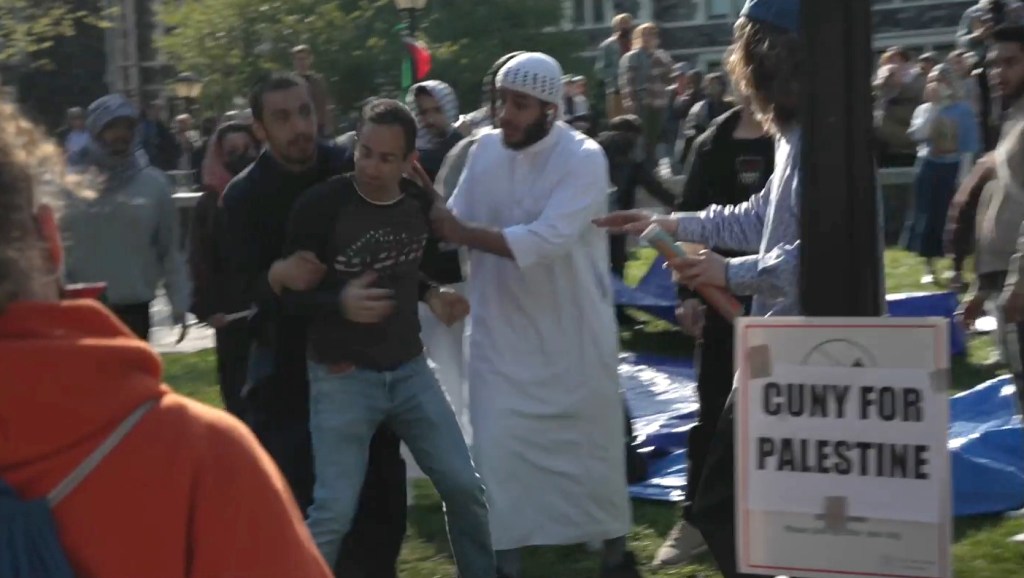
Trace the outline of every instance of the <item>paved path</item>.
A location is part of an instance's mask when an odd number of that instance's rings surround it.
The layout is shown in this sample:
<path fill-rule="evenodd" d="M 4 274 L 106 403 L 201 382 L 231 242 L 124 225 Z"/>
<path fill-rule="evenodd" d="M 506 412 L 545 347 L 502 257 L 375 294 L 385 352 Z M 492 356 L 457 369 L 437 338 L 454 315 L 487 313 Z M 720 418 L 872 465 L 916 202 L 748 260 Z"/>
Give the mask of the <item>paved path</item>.
<path fill-rule="evenodd" d="M 152 327 L 149 342 L 160 354 L 177 353 L 192 353 L 214 347 L 214 330 L 207 325 L 199 323 L 193 316 L 189 315 L 189 331 L 184 341 L 178 345 L 174 345 L 180 334 L 180 327 L 172 327 L 170 304 L 161 294 L 153 302 L 151 306 Z"/>

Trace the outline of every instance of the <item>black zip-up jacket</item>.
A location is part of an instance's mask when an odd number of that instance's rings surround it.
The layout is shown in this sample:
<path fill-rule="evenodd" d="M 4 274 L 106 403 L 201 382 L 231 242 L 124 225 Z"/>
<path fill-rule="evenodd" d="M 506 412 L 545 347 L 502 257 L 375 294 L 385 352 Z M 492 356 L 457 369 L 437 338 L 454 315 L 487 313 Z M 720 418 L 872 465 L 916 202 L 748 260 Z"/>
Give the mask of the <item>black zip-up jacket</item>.
<path fill-rule="evenodd" d="M 219 308 L 226 313 L 235 313 L 256 306 L 257 312 L 250 322 L 254 345 L 251 363 L 247 396 L 251 402 L 287 415 L 303 416 L 308 414 L 308 385 L 306 373 L 306 320 L 299 316 L 285 314 L 267 279 L 270 266 L 283 256 L 289 216 L 295 203 L 307 189 L 333 176 L 352 170 L 347 150 L 320 143 L 317 152 L 317 161 L 311 168 L 298 173 L 286 170 L 268 151 L 264 151 L 255 162 L 230 182 L 223 195 L 220 244 L 223 287 L 219 294 L 224 299 Z"/>
<path fill-rule="evenodd" d="M 734 205 L 742 203 L 760 192 L 773 172 L 774 154 L 774 140 L 767 135 L 757 139 L 737 140 L 732 137 L 741 119 L 742 108 L 734 108 L 712 122 L 708 129 L 694 141 L 692 154 L 685 171 L 686 179 L 680 200 L 676 207 L 677 211 L 700 211 L 711 205 Z M 711 247 L 710 249 L 726 257 L 735 257 L 743 254 Z M 693 295 L 686 289 L 681 287 L 680 298 L 684 299 Z"/>

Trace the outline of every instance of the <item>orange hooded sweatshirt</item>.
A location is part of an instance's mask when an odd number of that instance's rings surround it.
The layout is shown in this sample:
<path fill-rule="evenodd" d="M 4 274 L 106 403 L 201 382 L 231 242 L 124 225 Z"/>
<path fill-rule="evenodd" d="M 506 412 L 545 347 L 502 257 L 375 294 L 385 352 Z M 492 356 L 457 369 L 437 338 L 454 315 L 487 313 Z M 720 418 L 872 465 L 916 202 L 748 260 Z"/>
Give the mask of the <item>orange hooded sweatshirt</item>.
<path fill-rule="evenodd" d="M 78 578 L 236 578 L 331 578 L 308 532 L 282 475 L 245 426 L 225 413 L 176 394 L 161 382 L 161 359 L 95 301 L 68 301 L 61 303 L 15 303 L 0 315 L 0 476 L 24 499 L 42 498 L 54 488 L 136 408 L 151 398 L 160 400 L 108 456 L 54 510 L 62 542 Z"/>

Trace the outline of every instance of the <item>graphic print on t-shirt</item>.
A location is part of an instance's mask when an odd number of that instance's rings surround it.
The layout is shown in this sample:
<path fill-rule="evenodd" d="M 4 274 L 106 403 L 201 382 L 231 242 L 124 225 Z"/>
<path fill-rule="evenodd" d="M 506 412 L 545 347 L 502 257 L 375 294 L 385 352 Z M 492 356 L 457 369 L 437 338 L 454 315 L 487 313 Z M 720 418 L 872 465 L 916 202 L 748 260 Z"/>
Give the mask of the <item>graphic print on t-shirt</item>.
<path fill-rule="evenodd" d="M 428 236 L 427 234 L 409 234 L 390 227 L 384 227 L 371 230 L 339 253 L 334 262 L 335 269 L 339 272 L 349 274 L 370 271 L 386 273 L 406 263 L 413 263 L 418 268 Z"/>
<path fill-rule="evenodd" d="M 736 172 L 738 181 L 741 186 L 750 187 L 759 182 L 765 169 L 765 158 L 754 156 L 739 156 L 736 161 Z"/>

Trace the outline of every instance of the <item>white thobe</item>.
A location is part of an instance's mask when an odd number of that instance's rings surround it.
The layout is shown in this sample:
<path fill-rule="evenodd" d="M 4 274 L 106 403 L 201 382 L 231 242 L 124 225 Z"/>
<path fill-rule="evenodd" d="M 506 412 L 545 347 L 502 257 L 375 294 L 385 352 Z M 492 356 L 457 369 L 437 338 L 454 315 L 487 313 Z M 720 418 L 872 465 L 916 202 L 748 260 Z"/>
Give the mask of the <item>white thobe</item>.
<path fill-rule="evenodd" d="M 474 459 L 487 488 L 493 544 L 498 551 L 534 545 L 577 544 L 627 535 L 632 522 L 625 467 L 624 414 L 617 373 L 618 340 L 610 276 L 607 236 L 590 221 L 607 212 L 608 167 L 604 152 L 593 140 L 558 122 L 547 137 L 527 149 L 516 151 L 504 147 L 499 129 L 483 135 L 470 155 L 467 167 L 449 203 L 452 212 L 465 222 L 501 230 L 515 260 L 470 250 L 468 293 L 472 310 L 467 367 Z"/>

